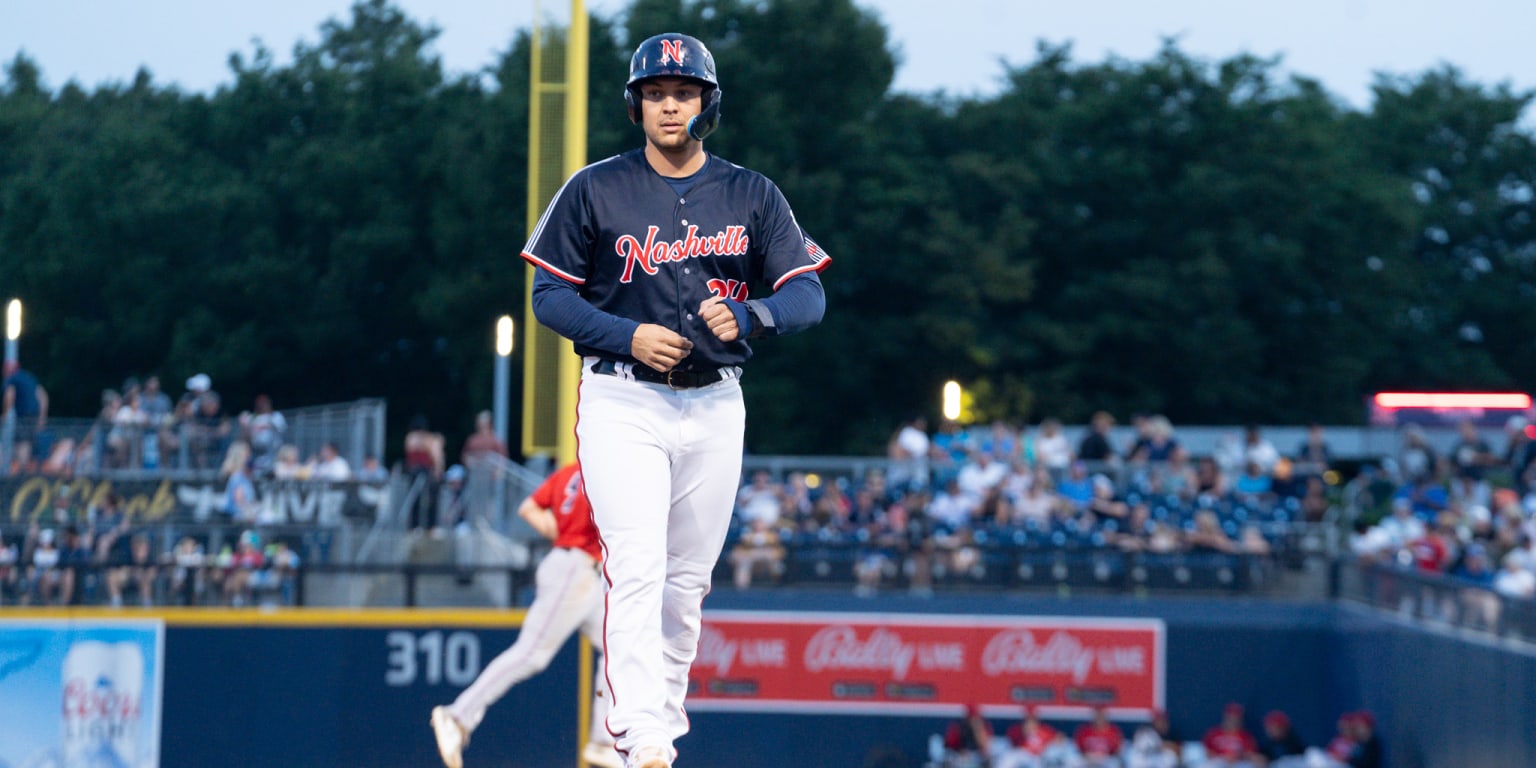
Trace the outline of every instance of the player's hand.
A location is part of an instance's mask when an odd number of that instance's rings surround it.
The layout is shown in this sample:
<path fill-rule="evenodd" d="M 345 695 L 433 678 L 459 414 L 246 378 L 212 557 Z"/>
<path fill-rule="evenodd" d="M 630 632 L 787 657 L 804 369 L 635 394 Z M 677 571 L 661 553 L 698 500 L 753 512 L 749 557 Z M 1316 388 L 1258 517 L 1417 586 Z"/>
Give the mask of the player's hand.
<path fill-rule="evenodd" d="M 691 353 L 693 343 L 670 329 L 656 324 L 641 324 L 637 328 L 632 338 L 631 354 L 635 359 L 660 372 L 670 371 Z"/>
<path fill-rule="evenodd" d="M 736 321 L 735 314 L 725 302 L 725 298 L 718 296 L 712 296 L 701 303 L 699 310 L 700 317 L 705 320 L 710 331 L 719 339 L 726 342 L 735 341 L 740 335 L 740 329 Z"/>

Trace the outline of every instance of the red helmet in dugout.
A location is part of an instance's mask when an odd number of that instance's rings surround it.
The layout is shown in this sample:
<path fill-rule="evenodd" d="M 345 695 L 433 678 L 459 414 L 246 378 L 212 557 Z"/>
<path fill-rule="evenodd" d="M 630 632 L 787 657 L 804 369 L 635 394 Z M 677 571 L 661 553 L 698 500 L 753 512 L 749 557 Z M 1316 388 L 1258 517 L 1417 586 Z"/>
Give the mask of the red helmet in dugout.
<path fill-rule="evenodd" d="M 697 140 L 702 140 L 719 126 L 721 91 L 718 84 L 713 56 L 702 42 L 693 37 L 678 33 L 666 33 L 650 37 L 641 43 L 632 56 L 629 76 L 625 90 L 625 99 L 631 122 L 640 123 L 640 85 L 646 80 L 659 77 L 682 77 L 700 82 L 704 87 L 700 114 L 690 119 L 687 127 L 688 135 Z"/>

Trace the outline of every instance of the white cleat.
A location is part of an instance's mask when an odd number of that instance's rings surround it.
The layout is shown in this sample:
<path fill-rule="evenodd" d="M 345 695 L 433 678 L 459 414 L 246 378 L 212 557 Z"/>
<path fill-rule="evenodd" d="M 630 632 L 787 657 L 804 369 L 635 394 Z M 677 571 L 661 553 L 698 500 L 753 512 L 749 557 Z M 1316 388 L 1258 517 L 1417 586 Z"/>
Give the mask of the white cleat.
<path fill-rule="evenodd" d="M 462 726 L 444 706 L 437 706 L 432 709 L 430 721 L 441 757 L 446 768 L 462 768 L 462 750 L 468 745 L 469 736 Z"/>
<path fill-rule="evenodd" d="M 628 768 L 671 768 L 672 763 L 667 749 L 661 747 L 649 746 L 639 748 L 630 754 Z"/>
<path fill-rule="evenodd" d="M 581 760 L 594 768 L 624 768 L 623 759 L 612 744 L 602 744 L 595 742 L 588 742 L 581 753 Z"/>

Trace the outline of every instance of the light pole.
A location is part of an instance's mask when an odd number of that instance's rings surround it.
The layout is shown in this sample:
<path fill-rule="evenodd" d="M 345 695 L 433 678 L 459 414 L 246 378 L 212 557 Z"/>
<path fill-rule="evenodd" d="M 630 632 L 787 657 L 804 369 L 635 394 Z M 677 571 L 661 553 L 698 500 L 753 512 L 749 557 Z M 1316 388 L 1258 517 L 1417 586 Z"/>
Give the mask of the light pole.
<path fill-rule="evenodd" d="M 18 360 L 18 341 L 22 327 L 22 302 L 14 297 L 7 305 L 6 316 L 4 362 L 13 363 Z"/>
<path fill-rule="evenodd" d="M 503 315 L 496 323 L 496 357 L 494 375 L 494 425 L 496 436 L 505 446 L 508 438 L 508 422 L 507 405 L 510 394 L 510 356 L 513 350 L 514 322 L 510 315 Z"/>
<path fill-rule="evenodd" d="M 14 297 L 8 304 L 6 310 L 4 360 L 4 373 L 0 375 L 0 379 L 9 374 L 13 366 L 18 364 L 18 342 L 22 326 L 22 302 Z M 16 419 L 15 408 L 6 411 L 0 422 L 0 475 L 9 475 L 16 433 Z"/>

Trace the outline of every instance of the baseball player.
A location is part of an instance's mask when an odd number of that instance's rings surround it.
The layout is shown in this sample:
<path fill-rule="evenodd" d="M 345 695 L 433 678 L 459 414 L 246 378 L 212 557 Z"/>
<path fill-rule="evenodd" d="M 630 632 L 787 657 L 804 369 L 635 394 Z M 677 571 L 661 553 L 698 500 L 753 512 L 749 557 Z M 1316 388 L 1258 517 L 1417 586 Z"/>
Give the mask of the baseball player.
<path fill-rule="evenodd" d="M 462 768 L 462 752 L 489 707 L 513 686 L 545 669 L 573 632 L 579 629 L 593 644 L 600 644 L 603 616 L 602 583 L 597 571 L 601 551 L 591 517 L 591 508 L 582 489 L 582 475 L 577 464 L 569 464 L 549 476 L 519 507 L 518 514 L 542 535 L 554 542 L 554 548 L 543 558 L 536 572 L 536 594 L 514 644 L 496 657 L 451 705 L 433 707 L 430 720 L 442 758 L 447 768 Z M 601 685 L 595 685 L 590 737 L 581 754 L 585 763 L 602 768 L 622 768 L 622 761 L 603 725 L 607 712 L 607 698 Z"/>
<path fill-rule="evenodd" d="M 578 454 L 604 550 L 604 574 L 608 584 L 604 648 L 611 705 L 607 724 L 630 768 L 668 768 L 676 757 L 673 741 L 689 729 L 683 705 L 700 630 L 701 604 L 727 533 L 741 467 L 745 411 L 739 381 L 751 339 L 807 329 L 820 321 L 826 302 L 817 274 L 830 260 L 801 229 L 782 193 L 768 178 L 708 153 L 701 143 L 718 125 L 722 97 L 711 52 L 693 36 L 670 33 L 647 38 L 634 52 L 624 95 L 631 120 L 644 128 L 644 146 L 581 169 L 556 193 L 521 255 L 536 268 L 531 305 L 539 321 L 572 341 L 584 361 L 577 408 Z M 767 297 L 749 298 L 750 290 L 772 289 Z"/>

